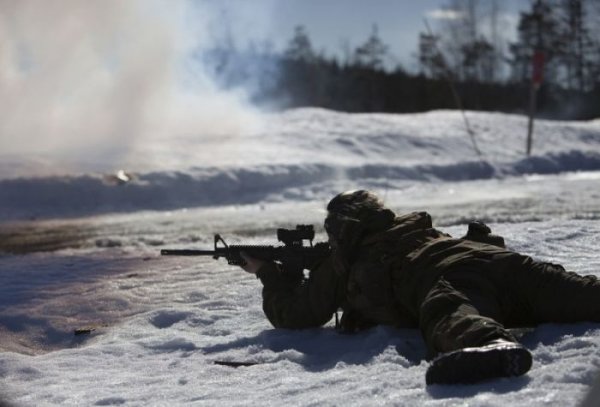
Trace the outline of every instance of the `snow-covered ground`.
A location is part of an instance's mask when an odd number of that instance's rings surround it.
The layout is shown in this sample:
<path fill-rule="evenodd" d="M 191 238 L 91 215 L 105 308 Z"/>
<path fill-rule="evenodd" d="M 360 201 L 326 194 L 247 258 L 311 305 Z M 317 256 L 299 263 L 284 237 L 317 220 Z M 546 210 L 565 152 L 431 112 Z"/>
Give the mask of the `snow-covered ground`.
<path fill-rule="evenodd" d="M 563 265 L 575 272 L 600 276 L 600 187 L 600 122 L 537 122 L 532 157 L 524 157 L 526 118 L 514 115 L 467 112 L 482 156 L 475 154 L 459 113 L 447 111 L 401 115 L 340 113 L 310 108 L 260 116 L 260 123 L 230 134 L 176 134 L 169 138 L 153 137 L 123 147 L 119 161 L 94 160 L 92 155 L 68 156 L 50 153 L 0 154 L 0 395 L 15 406 L 94 405 L 455 405 L 494 406 L 517 405 L 576 405 L 595 381 L 600 365 L 600 324 L 544 325 L 522 333 L 522 341 L 534 352 L 534 365 L 527 376 L 466 386 L 424 386 L 424 345 L 418 331 L 380 327 L 352 336 L 338 335 L 331 326 L 298 332 L 271 328 L 261 311 L 260 282 L 237 268 L 209 258 L 159 257 L 161 248 L 211 248 L 214 233 L 221 233 L 227 241 L 276 244 L 275 228 L 303 223 L 317 225 L 317 241 L 324 238 L 321 226 L 326 202 L 338 191 L 359 187 L 375 190 L 396 211 L 428 210 L 437 227 L 460 237 L 470 219 L 482 219 L 505 238 L 510 248 Z M 218 365 L 214 361 L 259 362 L 254 366 L 235 368 Z M 74 335 L 75 329 L 90 328 L 90 333 Z"/>

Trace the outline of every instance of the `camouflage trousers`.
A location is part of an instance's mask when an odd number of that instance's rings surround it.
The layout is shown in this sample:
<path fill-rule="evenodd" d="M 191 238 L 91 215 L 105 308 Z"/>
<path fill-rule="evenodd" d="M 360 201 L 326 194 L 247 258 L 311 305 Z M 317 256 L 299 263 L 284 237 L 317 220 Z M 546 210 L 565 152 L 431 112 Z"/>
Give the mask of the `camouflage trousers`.
<path fill-rule="evenodd" d="M 511 261 L 474 260 L 455 267 L 442 275 L 428 292 L 421 305 L 419 315 L 419 325 L 428 347 L 430 356 L 466 347 L 478 346 L 495 339 L 516 340 L 507 328 L 533 326 L 542 323 L 570 323 L 582 321 L 600 321 L 600 282 L 595 276 L 583 276 L 566 270 L 560 265 L 535 261 L 528 256 L 512 256 Z"/>

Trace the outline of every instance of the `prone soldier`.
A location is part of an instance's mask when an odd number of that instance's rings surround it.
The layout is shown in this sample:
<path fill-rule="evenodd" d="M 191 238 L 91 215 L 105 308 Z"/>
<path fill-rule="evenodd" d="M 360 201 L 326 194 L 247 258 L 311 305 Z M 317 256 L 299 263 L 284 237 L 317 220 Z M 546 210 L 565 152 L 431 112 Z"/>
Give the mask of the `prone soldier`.
<path fill-rule="evenodd" d="M 340 193 L 328 203 L 325 224 L 331 250 L 310 273 L 309 279 L 302 282 L 285 278 L 285 268 L 277 262 L 261 260 L 242 253 L 246 262 L 241 268 L 259 277 L 263 285 L 263 310 L 274 327 L 296 329 L 318 327 L 328 322 L 340 308 L 344 311 L 338 329 L 350 333 L 380 324 L 421 329 L 431 361 L 426 374 L 426 384 L 471 383 L 498 377 L 520 376 L 528 372 L 532 363 L 531 353 L 517 341 L 508 328 L 535 325 L 548 322 L 567 323 L 582 321 L 600 321 L 600 283 L 596 277 L 567 272 L 562 266 L 535 260 L 528 256 L 506 249 L 502 238 L 491 234 L 484 224 L 471 224 L 467 236 L 457 239 L 432 227 L 431 216 L 425 212 L 416 212 L 398 216 L 372 192 L 359 190 Z"/>

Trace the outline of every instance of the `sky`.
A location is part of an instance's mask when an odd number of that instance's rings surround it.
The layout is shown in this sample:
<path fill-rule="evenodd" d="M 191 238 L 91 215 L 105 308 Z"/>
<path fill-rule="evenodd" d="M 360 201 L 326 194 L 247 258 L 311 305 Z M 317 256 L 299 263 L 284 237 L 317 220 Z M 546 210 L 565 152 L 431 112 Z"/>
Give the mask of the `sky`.
<path fill-rule="evenodd" d="M 315 49 L 330 54 L 342 55 L 344 47 L 356 48 L 367 39 L 376 23 L 380 37 L 388 44 L 397 62 L 409 69 L 416 69 L 416 60 L 415 55 L 419 32 L 425 31 L 424 18 L 434 27 L 439 20 L 449 16 L 441 11 L 449 0 L 423 0 L 419 1 L 399 0 L 284 0 L 254 0 L 250 1 L 236 0 L 200 0 L 195 3 L 212 8 L 219 7 L 219 12 L 235 21 L 229 28 L 237 44 L 242 46 L 249 41 L 271 41 L 277 50 L 281 50 L 291 37 L 295 26 L 302 25 L 306 28 Z M 502 32 L 509 38 L 514 37 L 519 11 L 529 8 L 530 0 L 507 0 L 499 2 L 503 25 Z M 216 32 L 224 27 L 215 27 Z"/>

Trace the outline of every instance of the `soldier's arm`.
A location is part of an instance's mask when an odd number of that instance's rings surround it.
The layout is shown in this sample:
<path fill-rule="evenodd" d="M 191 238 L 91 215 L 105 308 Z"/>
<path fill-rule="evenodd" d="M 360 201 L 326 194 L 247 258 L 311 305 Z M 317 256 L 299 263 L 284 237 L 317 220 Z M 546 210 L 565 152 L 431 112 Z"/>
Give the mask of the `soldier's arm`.
<path fill-rule="evenodd" d="M 331 259 L 327 258 L 320 265 L 310 272 L 309 278 L 301 283 L 293 282 L 286 278 L 285 272 L 280 265 L 271 262 L 262 264 L 256 273 L 263 284 L 263 309 L 267 317 L 274 327 L 281 328 L 298 329 L 322 326 L 330 320 L 340 304 L 342 295 L 341 282 L 334 270 L 331 263 Z"/>

